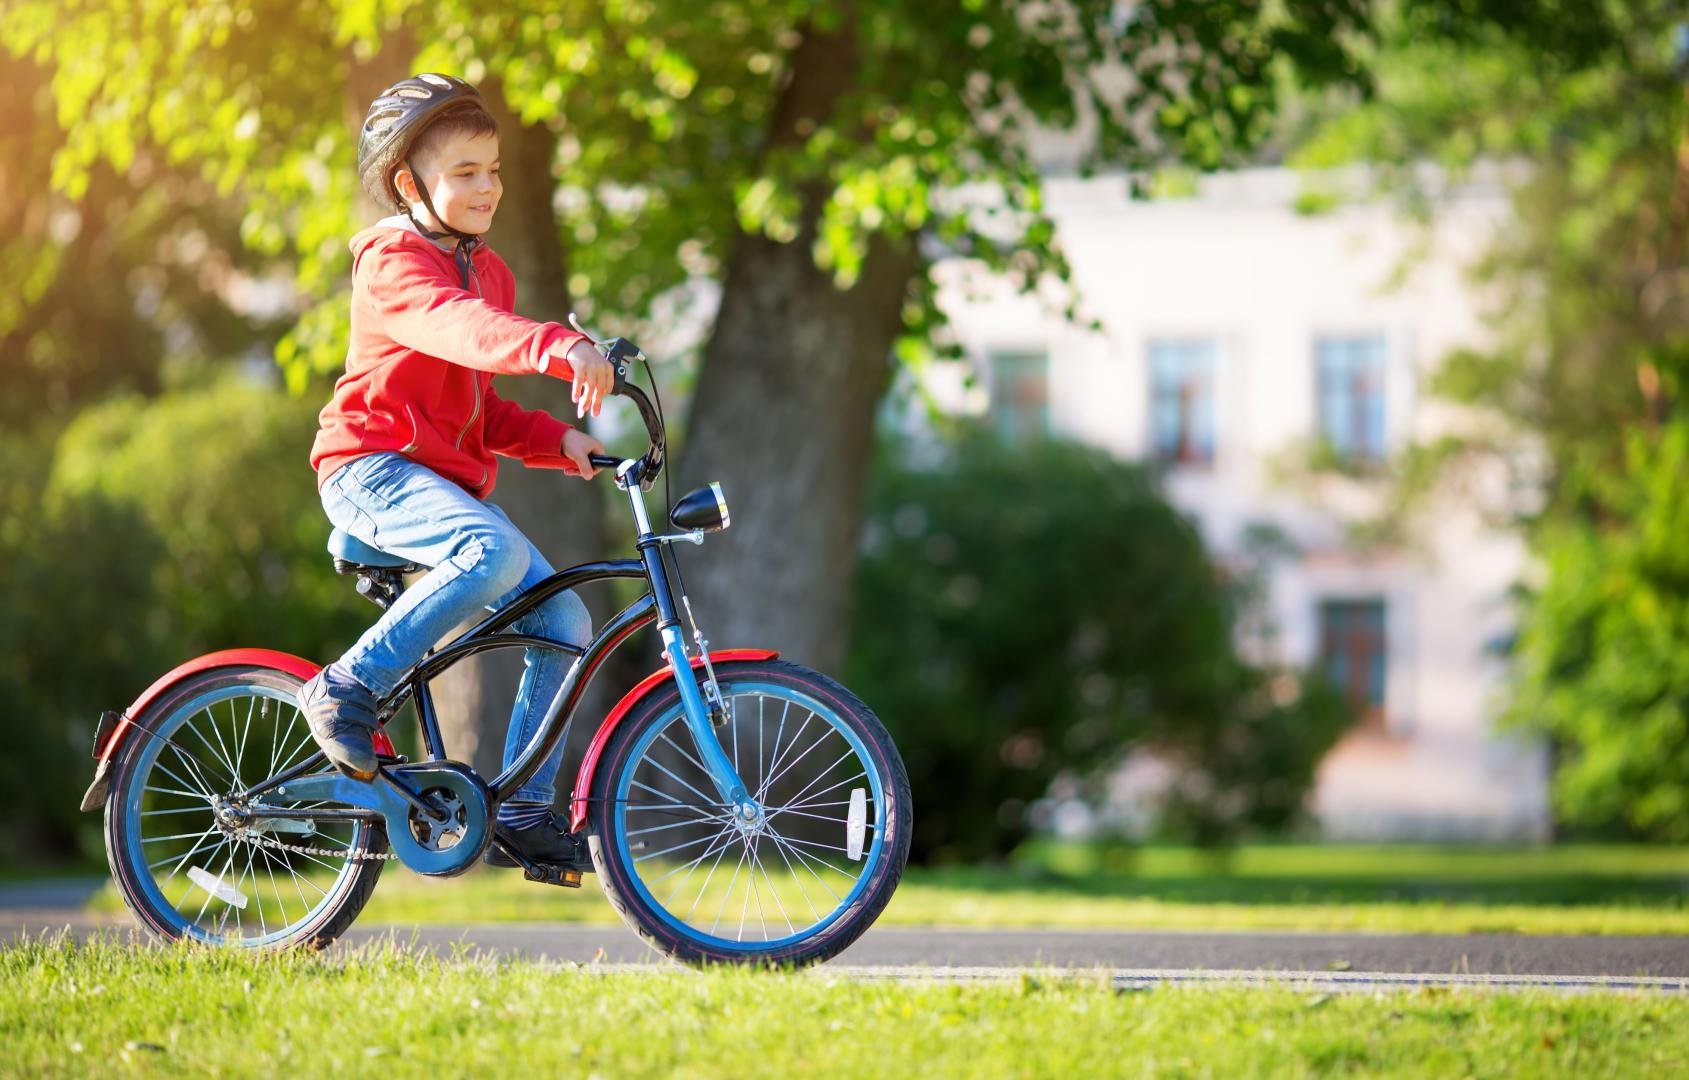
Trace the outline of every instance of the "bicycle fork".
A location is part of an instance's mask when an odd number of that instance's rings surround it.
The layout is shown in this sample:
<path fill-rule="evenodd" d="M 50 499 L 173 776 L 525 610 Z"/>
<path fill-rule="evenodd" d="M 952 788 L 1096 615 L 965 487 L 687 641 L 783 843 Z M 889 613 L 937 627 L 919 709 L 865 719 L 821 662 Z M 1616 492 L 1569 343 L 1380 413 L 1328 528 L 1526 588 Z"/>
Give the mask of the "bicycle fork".
<path fill-rule="evenodd" d="M 617 483 L 628 495 L 639 534 L 636 546 L 644 563 L 658 614 L 658 627 L 665 659 L 674 674 L 688 728 L 722 804 L 737 820 L 747 825 L 758 823 L 763 811 L 721 745 L 713 716 L 722 705 L 708 657 L 707 646 L 693 623 L 704 670 L 704 683 L 712 700 L 707 703 L 691 664 L 662 551 L 663 544 L 681 540 L 701 542 L 691 534 L 660 536 L 653 533 L 638 480 L 636 459 L 618 468 Z M 690 615 L 690 606 L 683 593 L 682 602 Z"/>

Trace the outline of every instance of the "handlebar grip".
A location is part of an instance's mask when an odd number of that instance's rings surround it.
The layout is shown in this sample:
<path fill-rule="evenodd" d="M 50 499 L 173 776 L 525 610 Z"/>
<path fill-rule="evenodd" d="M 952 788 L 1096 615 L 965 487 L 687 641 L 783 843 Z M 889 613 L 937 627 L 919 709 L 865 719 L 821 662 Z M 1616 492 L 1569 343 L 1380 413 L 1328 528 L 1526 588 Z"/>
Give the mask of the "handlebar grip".
<path fill-rule="evenodd" d="M 620 466 L 622 459 L 610 455 L 590 454 L 588 458 L 590 464 L 597 468 L 605 468 L 613 470 Z"/>

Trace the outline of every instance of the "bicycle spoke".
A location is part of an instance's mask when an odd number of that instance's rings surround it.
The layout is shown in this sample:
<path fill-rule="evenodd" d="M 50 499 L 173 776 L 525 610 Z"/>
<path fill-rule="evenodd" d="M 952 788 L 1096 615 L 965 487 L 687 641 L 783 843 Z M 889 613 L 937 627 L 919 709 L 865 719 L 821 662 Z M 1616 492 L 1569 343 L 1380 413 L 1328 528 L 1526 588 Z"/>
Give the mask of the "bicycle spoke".
<path fill-rule="evenodd" d="M 206 910 L 213 895 L 210 891 L 206 889 L 206 894 L 198 911 L 191 921 L 194 925 L 198 925 Z M 216 879 L 220 881 L 225 877 L 228 869 L 232 867 L 234 853 L 232 848 L 222 871 L 215 875 Z"/>
<path fill-rule="evenodd" d="M 787 843 L 796 844 L 801 844 L 810 847 L 814 847 L 826 849 L 848 854 L 848 849 L 844 847 L 812 841 L 800 839 L 793 837 L 782 837 Z"/>
<path fill-rule="evenodd" d="M 151 785 L 145 785 L 143 790 L 166 794 L 171 794 L 189 798 L 198 799 L 210 804 L 212 798 L 201 794 L 173 789 L 163 788 Z"/>
<path fill-rule="evenodd" d="M 796 933 L 796 929 L 785 909 L 772 877 L 762 862 L 759 851 L 753 846 L 752 857 L 756 867 L 761 870 L 769 891 L 787 926 L 789 933 Z M 765 925 L 765 938 L 767 937 Z"/>
<path fill-rule="evenodd" d="M 699 819 L 675 822 L 633 830 L 625 834 L 629 838 L 654 832 L 701 824 L 707 821 L 718 821 L 726 824 L 725 819 L 719 818 Z"/>
<path fill-rule="evenodd" d="M 237 770 L 236 779 L 244 782 L 244 774 L 239 771 L 244 763 L 244 754 L 248 737 L 250 732 L 252 717 L 252 710 L 256 700 L 249 698 L 246 719 L 242 729 L 241 739 L 236 752 L 235 765 Z M 231 701 L 231 710 L 233 714 L 233 705 Z"/>
<path fill-rule="evenodd" d="M 163 764 L 161 760 L 154 762 L 154 767 L 163 772 L 177 782 L 187 787 L 197 787 L 194 782 L 183 778 L 173 770 Z M 199 795 L 209 801 L 213 798 L 213 792 L 200 788 Z"/>
<path fill-rule="evenodd" d="M 788 810 L 781 810 L 780 815 L 788 814 L 815 819 L 835 824 L 846 824 L 846 819 L 808 813 L 802 811 Z M 872 823 L 865 823 L 864 828 L 871 831 L 875 829 L 876 825 Z M 771 813 L 767 815 L 767 820 L 771 821 L 777 814 Z"/>
<path fill-rule="evenodd" d="M 716 803 L 693 804 L 684 802 L 656 788 L 637 780 L 631 780 L 630 786 L 640 787 L 653 795 L 669 800 L 670 805 L 693 809 L 701 805 L 707 806 L 718 810 L 724 808 L 726 804 Z"/>
<path fill-rule="evenodd" d="M 700 839 L 696 839 L 673 846 L 662 851 L 635 857 L 634 862 L 646 861 L 711 840 L 713 837 L 705 837 Z"/>
<path fill-rule="evenodd" d="M 709 770 L 696 758 L 678 744 L 671 741 L 666 732 L 659 736 L 660 741 L 666 742 L 698 769 L 701 774 L 707 778 L 711 776 Z M 737 762 L 735 762 L 735 769 L 737 772 Z"/>
<path fill-rule="evenodd" d="M 772 783 L 772 775 L 781 761 L 782 753 L 780 745 L 791 702 L 786 702 L 782 711 L 782 716 L 775 743 L 773 757 L 756 794 L 756 801 L 762 802 Z M 794 736 L 792 746 L 800 739 L 809 722 L 815 715 L 810 711 Z"/>
<path fill-rule="evenodd" d="M 786 855 L 784 850 L 776 841 L 775 850 L 781 857 L 806 903 L 810 908 L 814 918 L 818 921 L 822 918 L 801 879 L 791 861 Z"/>
<path fill-rule="evenodd" d="M 263 698 L 261 707 L 262 713 L 268 713 L 272 721 L 272 737 L 270 743 L 270 755 L 266 773 L 266 777 L 275 775 L 277 755 L 280 750 L 280 719 L 281 707 L 278 703 L 272 711 L 270 707 L 272 703 L 269 698 Z"/>
<path fill-rule="evenodd" d="M 793 796 L 792 801 L 802 798 L 809 793 L 810 789 L 824 777 L 840 764 L 847 760 L 855 753 L 854 749 L 848 747 L 843 755 L 814 776 L 797 795 Z M 823 793 L 830 789 L 823 789 Z"/>
<path fill-rule="evenodd" d="M 652 765 L 700 797 L 707 799 L 707 795 L 682 779 L 655 759 L 647 758 L 647 763 Z"/>
<path fill-rule="evenodd" d="M 238 776 L 238 768 L 234 763 L 233 759 L 223 739 L 222 734 L 215 715 L 208 706 L 204 711 L 209 720 L 213 735 L 217 738 L 218 744 L 223 753 L 222 760 L 226 765 L 232 775 Z"/>
<path fill-rule="evenodd" d="M 798 807 L 809 808 L 822 805 L 848 805 L 848 799 L 837 802 L 823 804 L 791 802 L 769 811 L 771 817 L 774 812 L 783 812 Z M 866 770 L 854 775 L 829 786 L 829 787 L 813 793 L 818 796 L 825 794 L 837 788 L 867 776 Z"/>
<path fill-rule="evenodd" d="M 716 932 L 722 916 L 725 912 L 727 904 L 731 897 L 734 885 L 737 881 L 739 871 L 743 866 L 745 860 L 746 846 L 741 844 L 741 854 L 737 863 L 732 877 L 729 881 L 722 903 L 717 916 L 710 929 L 712 935 Z"/>
<path fill-rule="evenodd" d="M 311 906 L 301 887 L 301 876 L 288 865 L 284 863 L 267 849 L 260 846 L 259 850 L 271 866 L 280 866 L 290 878 L 301 903 L 303 912 L 308 913 Z M 274 879 L 273 869 L 271 870 L 272 882 Z M 319 890 L 324 896 L 327 891 Z"/>
<path fill-rule="evenodd" d="M 184 862 L 200 849 L 200 844 L 213 833 L 217 831 L 217 826 L 215 822 L 200 834 L 200 840 L 185 854 L 181 856 L 176 869 L 180 868 L 181 862 Z M 147 866 L 148 871 L 156 871 L 162 864 L 178 857 L 174 852 L 163 857 Z M 173 870 L 171 876 L 166 878 L 166 883 L 174 876 L 175 870 Z"/>
<path fill-rule="evenodd" d="M 217 786 L 207 773 L 209 766 L 195 756 L 189 754 L 171 738 L 163 741 L 183 764 L 185 768 L 197 778 L 199 786 L 208 790 Z M 158 762 L 162 766 L 162 753 Z"/>
<path fill-rule="evenodd" d="M 787 840 L 776 833 L 771 831 L 765 834 L 774 840 L 777 845 L 790 852 L 790 854 L 798 857 L 799 863 L 837 902 L 842 902 L 842 898 L 810 867 L 810 863 L 820 864 L 825 869 L 837 871 L 827 863 L 805 853 L 796 847 L 790 846 Z"/>
<path fill-rule="evenodd" d="M 730 828 L 716 838 L 721 842 L 719 848 L 713 846 L 687 866 L 694 868 L 711 854 L 715 854 L 715 859 L 707 873 L 698 895 L 684 918 L 689 918 L 706 891 L 716 869 L 719 865 L 728 849 L 735 834 Z M 667 908 L 674 897 L 691 877 L 691 870 L 684 879 L 677 884 L 663 904 Z"/>
<path fill-rule="evenodd" d="M 805 757 L 835 733 L 830 729 L 821 734 L 815 742 L 811 744 L 799 755 L 786 764 L 769 782 L 765 794 L 772 790 L 773 786 Z"/>
<path fill-rule="evenodd" d="M 204 832 L 191 832 L 152 837 L 145 837 L 141 840 L 142 844 L 183 839 L 193 837 L 203 836 Z"/>

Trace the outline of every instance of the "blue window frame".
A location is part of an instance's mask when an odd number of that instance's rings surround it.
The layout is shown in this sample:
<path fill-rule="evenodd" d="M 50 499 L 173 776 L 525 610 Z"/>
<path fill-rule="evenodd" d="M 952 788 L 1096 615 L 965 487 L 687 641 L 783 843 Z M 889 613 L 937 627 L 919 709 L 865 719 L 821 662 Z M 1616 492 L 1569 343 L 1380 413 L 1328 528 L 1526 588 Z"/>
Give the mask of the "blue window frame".
<path fill-rule="evenodd" d="M 1346 695 L 1364 727 L 1383 731 L 1387 665 L 1386 604 L 1381 598 L 1322 601 L 1319 609 L 1321 662 L 1329 679 Z"/>
<path fill-rule="evenodd" d="M 1151 341 L 1147 349 L 1151 383 L 1150 429 L 1152 453 L 1157 460 L 1168 464 L 1205 465 L 1213 462 L 1215 449 L 1214 396 L 1215 343 L 1210 339 L 1172 339 Z"/>
<path fill-rule="evenodd" d="M 1379 336 L 1321 338 L 1316 342 L 1317 388 L 1319 433 L 1324 442 L 1343 458 L 1363 462 L 1381 462 L 1385 456 L 1384 340 Z"/>
<path fill-rule="evenodd" d="M 1049 436 L 1048 362 L 1046 354 L 1039 352 L 1004 352 L 991 355 L 991 414 L 999 437 L 1010 443 L 1038 441 Z"/>

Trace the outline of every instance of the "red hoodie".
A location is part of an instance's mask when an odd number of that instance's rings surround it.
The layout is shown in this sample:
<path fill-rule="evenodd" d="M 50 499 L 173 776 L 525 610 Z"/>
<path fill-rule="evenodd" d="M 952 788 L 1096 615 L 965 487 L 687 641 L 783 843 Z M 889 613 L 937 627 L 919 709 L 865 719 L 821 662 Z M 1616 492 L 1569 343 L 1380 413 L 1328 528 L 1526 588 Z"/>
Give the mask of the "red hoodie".
<path fill-rule="evenodd" d="M 496 454 L 521 459 L 526 466 L 579 471 L 560 451 L 568 424 L 544 412 L 526 410 L 497 396 L 492 387 L 494 374 L 546 374 L 572 381 L 573 368 L 550 351 L 563 352 L 582 336 L 560 324 L 536 322 L 511 314 L 515 279 L 506 264 L 483 243 L 473 252 L 471 290 L 465 291 L 451 253 L 415 232 L 404 218 L 391 218 L 359 233 L 349 244 L 354 257 L 349 347 L 345 374 L 337 380 L 332 399 L 323 410 L 310 457 L 320 486 L 336 469 L 355 458 L 382 451 L 397 451 L 485 499 L 496 484 Z"/>

